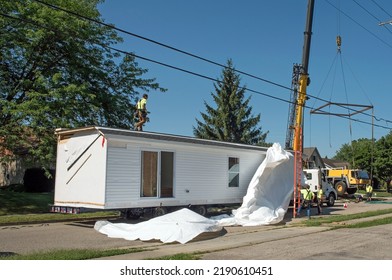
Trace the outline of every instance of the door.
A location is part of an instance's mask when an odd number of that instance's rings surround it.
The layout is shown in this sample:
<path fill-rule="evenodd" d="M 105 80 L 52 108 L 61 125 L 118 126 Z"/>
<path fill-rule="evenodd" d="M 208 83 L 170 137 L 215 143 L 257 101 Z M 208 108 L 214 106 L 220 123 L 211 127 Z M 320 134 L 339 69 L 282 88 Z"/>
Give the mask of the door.
<path fill-rule="evenodd" d="M 173 197 L 174 181 L 174 153 L 172 152 L 160 151 L 162 152 L 150 151 L 142 151 L 141 186 L 141 197 Z"/>

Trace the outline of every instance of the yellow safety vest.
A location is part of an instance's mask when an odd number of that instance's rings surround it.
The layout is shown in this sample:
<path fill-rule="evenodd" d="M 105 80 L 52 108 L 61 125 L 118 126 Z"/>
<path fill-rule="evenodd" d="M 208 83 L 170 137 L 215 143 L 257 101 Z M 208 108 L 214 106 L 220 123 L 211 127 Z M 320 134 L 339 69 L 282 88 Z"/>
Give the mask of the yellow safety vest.
<path fill-rule="evenodd" d="M 137 104 L 137 108 L 138 110 L 142 110 L 145 109 L 145 106 L 147 102 L 147 99 L 143 98 L 144 99 L 139 100 Z"/>
<path fill-rule="evenodd" d="M 373 190 L 372 186 L 370 185 L 369 184 L 366 188 L 366 192 L 371 193 Z"/>
<path fill-rule="evenodd" d="M 303 190 L 304 201 L 305 200 L 313 200 L 314 196 L 313 192 L 310 190 L 307 189 Z"/>
<path fill-rule="evenodd" d="M 323 195 L 323 190 L 320 188 L 317 195 L 318 199 L 321 199 Z"/>

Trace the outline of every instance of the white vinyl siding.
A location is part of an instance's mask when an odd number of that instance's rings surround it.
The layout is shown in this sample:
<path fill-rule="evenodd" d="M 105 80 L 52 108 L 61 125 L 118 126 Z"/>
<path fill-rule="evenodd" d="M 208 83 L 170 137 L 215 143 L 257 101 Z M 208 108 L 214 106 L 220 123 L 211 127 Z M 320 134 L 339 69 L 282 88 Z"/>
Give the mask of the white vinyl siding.
<path fill-rule="evenodd" d="M 66 186 L 65 177 L 62 170 L 67 168 L 61 148 L 67 140 L 60 143 L 59 155 L 56 179 L 56 195 L 57 201 L 75 201 L 77 205 L 81 205 L 79 201 L 88 201 L 82 205 L 88 206 L 93 204 L 104 209 L 119 209 L 144 207 L 173 206 L 180 206 L 214 204 L 241 203 L 243 198 L 246 194 L 248 186 L 255 172 L 265 157 L 266 152 L 260 149 L 228 147 L 223 145 L 198 144 L 199 140 L 192 142 L 187 142 L 153 139 L 131 132 L 127 135 L 105 133 L 105 141 L 100 139 L 94 143 L 91 156 L 81 168 L 77 175 Z M 156 172 L 157 190 L 149 197 L 141 197 L 142 175 L 142 151 L 147 151 L 157 153 L 157 167 Z M 238 179 L 235 187 L 229 187 L 229 177 L 228 164 L 229 158 L 233 158 L 240 163 L 240 168 L 233 168 L 233 173 Z M 89 133 L 97 135 L 96 131 L 84 131 Z M 86 189 L 86 193 L 79 191 Z"/>

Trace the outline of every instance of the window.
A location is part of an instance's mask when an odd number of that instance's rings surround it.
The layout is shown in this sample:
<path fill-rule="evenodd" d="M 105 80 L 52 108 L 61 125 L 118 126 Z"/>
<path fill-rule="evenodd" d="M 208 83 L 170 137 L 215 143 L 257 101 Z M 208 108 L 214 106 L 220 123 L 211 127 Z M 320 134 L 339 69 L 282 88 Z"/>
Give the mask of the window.
<path fill-rule="evenodd" d="M 146 151 L 142 151 L 141 182 L 141 197 L 173 197 L 174 173 L 174 152 L 162 152 Z"/>
<path fill-rule="evenodd" d="M 239 158 L 229 157 L 228 162 L 229 183 L 228 184 L 229 187 L 239 187 Z"/>
<path fill-rule="evenodd" d="M 161 177 L 160 175 L 161 188 L 160 197 L 173 197 L 173 187 L 174 181 L 173 177 L 174 171 L 174 153 L 170 152 L 161 152 Z"/>
<path fill-rule="evenodd" d="M 304 172 L 307 180 L 312 180 L 312 174 L 310 173 Z"/>

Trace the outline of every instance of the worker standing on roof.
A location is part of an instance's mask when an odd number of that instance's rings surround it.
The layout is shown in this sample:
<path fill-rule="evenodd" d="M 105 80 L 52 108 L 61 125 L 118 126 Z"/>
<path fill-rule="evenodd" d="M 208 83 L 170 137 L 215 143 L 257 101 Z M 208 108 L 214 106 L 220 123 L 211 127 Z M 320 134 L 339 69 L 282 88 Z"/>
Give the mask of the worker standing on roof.
<path fill-rule="evenodd" d="M 139 123 L 138 121 L 135 125 L 135 130 L 139 131 L 143 131 L 143 126 L 147 119 L 147 109 L 146 105 L 148 97 L 148 95 L 146 94 L 144 94 L 142 99 L 139 100 L 136 106 L 137 111 L 139 119 Z"/>
<path fill-rule="evenodd" d="M 371 184 L 368 184 L 366 187 L 367 201 L 371 201 L 372 199 L 373 188 Z"/>

